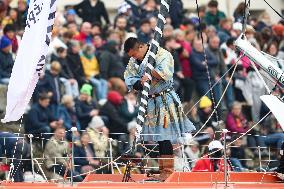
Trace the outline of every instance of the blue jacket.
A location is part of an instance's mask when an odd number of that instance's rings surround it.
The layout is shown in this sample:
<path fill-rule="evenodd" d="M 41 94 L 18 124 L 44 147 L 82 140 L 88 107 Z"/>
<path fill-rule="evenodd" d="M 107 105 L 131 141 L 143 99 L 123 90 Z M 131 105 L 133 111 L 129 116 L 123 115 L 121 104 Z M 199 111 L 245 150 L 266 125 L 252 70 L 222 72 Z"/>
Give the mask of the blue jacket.
<path fill-rule="evenodd" d="M 76 165 L 75 167 L 76 171 L 80 172 L 82 166 L 89 165 L 89 162 L 86 157 L 87 157 L 86 150 L 85 152 L 85 147 L 81 146 L 79 146 L 75 145 L 74 148 L 74 164 Z M 96 156 L 95 151 L 92 144 L 89 144 L 88 146 L 91 150 L 93 153 L 93 157 L 95 157 Z"/>
<path fill-rule="evenodd" d="M 203 60 L 204 62 L 205 60 L 203 52 L 197 52 L 194 48 L 189 58 L 191 63 L 193 79 L 198 80 L 205 79 L 209 78 L 208 77 L 206 69 L 206 65 L 202 64 Z M 211 53 L 209 53 L 206 49 L 207 62 L 209 69 L 210 76 L 212 77 L 212 74 L 210 70 L 210 67 L 213 67 L 217 65 L 218 63 L 217 59 L 213 57 Z"/>
<path fill-rule="evenodd" d="M 49 123 L 56 120 L 56 119 L 48 108 L 46 108 L 42 107 L 39 103 L 35 103 L 30 110 L 27 115 L 25 122 L 25 132 L 28 133 L 33 133 L 34 130 L 37 129 L 44 127 L 49 127 Z"/>
<path fill-rule="evenodd" d="M 61 105 L 60 104 L 59 111 L 59 119 L 62 119 L 64 122 L 64 128 L 65 126 L 66 130 L 70 130 L 72 127 L 73 126 L 74 126 L 79 130 L 77 131 L 81 130 L 80 124 L 76 114 L 75 110 L 71 110 L 66 108 L 65 106 Z"/>
<path fill-rule="evenodd" d="M 76 100 L 75 104 L 76 112 L 77 115 L 80 123 L 81 129 L 83 129 L 83 130 L 87 128 L 89 123 L 92 119 L 93 118 L 89 115 L 92 110 L 95 109 L 96 109 L 96 104 L 94 102 L 88 103 L 84 101 Z"/>

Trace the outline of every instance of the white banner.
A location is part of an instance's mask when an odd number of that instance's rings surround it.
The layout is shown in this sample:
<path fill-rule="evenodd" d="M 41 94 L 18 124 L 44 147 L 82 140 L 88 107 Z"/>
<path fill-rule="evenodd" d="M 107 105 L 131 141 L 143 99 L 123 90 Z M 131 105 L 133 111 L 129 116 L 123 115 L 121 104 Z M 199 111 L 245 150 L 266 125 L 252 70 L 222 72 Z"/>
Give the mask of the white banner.
<path fill-rule="evenodd" d="M 264 95 L 259 98 L 266 104 L 266 105 L 271 111 L 274 115 L 284 132 L 284 104 L 280 99 L 275 96 L 271 95 Z"/>
<path fill-rule="evenodd" d="M 33 0 L 30 2 L 27 19 L 27 24 L 25 30 L 18 52 L 14 65 L 11 76 L 8 88 L 7 97 L 6 115 L 1 121 L 4 123 L 12 121 L 16 121 L 20 119 L 24 112 L 30 100 L 40 75 L 43 70 L 44 63 L 48 48 L 51 38 L 51 33 L 54 21 L 56 8 L 56 0 Z"/>

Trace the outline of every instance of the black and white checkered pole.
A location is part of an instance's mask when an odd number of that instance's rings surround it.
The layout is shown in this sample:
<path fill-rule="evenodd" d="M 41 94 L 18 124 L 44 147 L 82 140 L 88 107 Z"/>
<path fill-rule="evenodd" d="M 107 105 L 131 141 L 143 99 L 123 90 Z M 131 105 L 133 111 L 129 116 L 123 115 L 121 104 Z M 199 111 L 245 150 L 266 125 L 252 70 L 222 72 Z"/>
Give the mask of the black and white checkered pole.
<path fill-rule="evenodd" d="M 172 0 L 161 0 L 160 9 L 160 11 L 158 15 L 157 25 L 155 29 L 154 36 L 151 42 L 150 48 L 145 57 L 146 60 L 148 58 L 145 74 L 149 79 L 149 81 L 144 83 L 143 90 L 141 96 L 140 105 L 138 114 L 137 119 L 137 127 L 136 134 L 133 146 L 132 147 L 132 151 L 133 153 L 136 146 L 136 142 L 140 139 L 140 135 L 142 130 L 142 127 L 144 123 L 148 100 L 148 96 L 150 89 L 150 83 L 152 79 L 151 72 L 152 69 L 154 69 L 153 65 L 154 65 L 156 55 L 160 46 L 161 41 L 163 33 L 162 32 L 166 23 L 166 16 L 169 12 L 169 8 L 170 2 Z"/>

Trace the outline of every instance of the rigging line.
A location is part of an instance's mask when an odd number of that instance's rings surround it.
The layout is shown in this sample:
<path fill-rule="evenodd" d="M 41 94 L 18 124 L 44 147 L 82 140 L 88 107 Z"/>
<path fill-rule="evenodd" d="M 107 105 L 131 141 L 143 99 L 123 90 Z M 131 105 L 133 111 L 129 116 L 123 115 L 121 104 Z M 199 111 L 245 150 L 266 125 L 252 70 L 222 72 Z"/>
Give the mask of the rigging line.
<path fill-rule="evenodd" d="M 204 60 L 206 69 L 206 71 L 208 78 L 209 85 L 212 101 L 214 108 L 215 109 L 217 109 L 216 105 L 216 102 L 214 96 L 212 85 L 211 78 L 210 76 L 208 62 L 206 52 L 204 44 L 203 32 L 201 30 L 201 26 L 200 28 L 201 23 L 201 19 L 200 17 L 198 1 L 196 0 L 196 6 L 199 23 L 199 27 L 198 28 L 200 37 L 201 37 L 203 52 L 204 56 Z M 219 126 L 219 119 L 217 110 L 215 112 L 216 120 Z"/>
<path fill-rule="evenodd" d="M 235 65 L 233 63 L 230 68 L 216 81 L 213 85 L 204 95 L 207 95 L 210 91 L 211 90 L 219 83 L 221 82 L 221 81 L 227 74 L 228 73 L 233 69 Z M 197 105 L 201 100 L 201 98 L 199 98 L 199 99 L 191 108 L 185 115 L 188 115 L 193 109 L 193 108 L 197 106 Z M 239 62 L 240 58 L 238 59 L 237 59 L 236 63 Z"/>
<path fill-rule="evenodd" d="M 276 14 L 283 19 L 284 19 L 284 17 L 276 10 L 265 0 L 264 1 Z"/>
<path fill-rule="evenodd" d="M 215 108 L 214 109 L 207 120 L 206 121 L 202 126 L 194 135 L 192 138 L 193 139 L 200 133 L 209 121 L 215 112 L 216 112 L 217 108 L 221 102 L 229 86 L 231 81 L 232 81 L 233 76 L 236 70 L 238 63 L 237 65 L 237 61 L 234 66 L 234 68 L 229 80 L 220 99 L 217 104 L 217 107 Z M 244 56 L 243 54 L 242 56 L 240 56 L 239 60 Z"/>

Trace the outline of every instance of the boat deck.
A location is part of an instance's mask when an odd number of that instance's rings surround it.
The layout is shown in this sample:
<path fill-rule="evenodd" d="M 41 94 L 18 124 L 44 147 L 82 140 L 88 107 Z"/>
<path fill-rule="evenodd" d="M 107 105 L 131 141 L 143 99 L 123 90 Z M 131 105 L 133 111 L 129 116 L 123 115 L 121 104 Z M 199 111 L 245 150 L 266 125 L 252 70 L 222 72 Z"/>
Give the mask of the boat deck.
<path fill-rule="evenodd" d="M 208 189 L 225 188 L 224 177 L 224 173 L 203 173 L 191 172 L 187 173 L 181 172 L 175 172 L 164 182 L 159 183 L 155 182 L 151 182 L 147 181 L 146 175 L 140 174 L 136 174 L 132 175 L 130 183 L 121 182 L 123 175 L 113 174 L 114 175 L 91 174 L 86 177 L 83 183 L 77 183 L 72 186 L 69 184 L 43 183 L 11 183 L 1 182 L 1 188 L 10 189 L 56 189 L 60 188 L 73 189 L 77 188 L 80 189 L 118 189 L 135 188 L 154 189 L 158 188 L 173 189 L 184 188 L 193 189 Z M 273 173 L 245 173 L 229 173 L 228 178 L 228 183 L 227 188 L 232 189 L 251 189 L 255 188 L 266 189 L 284 189 L 284 183 L 281 183 L 277 176 Z"/>

